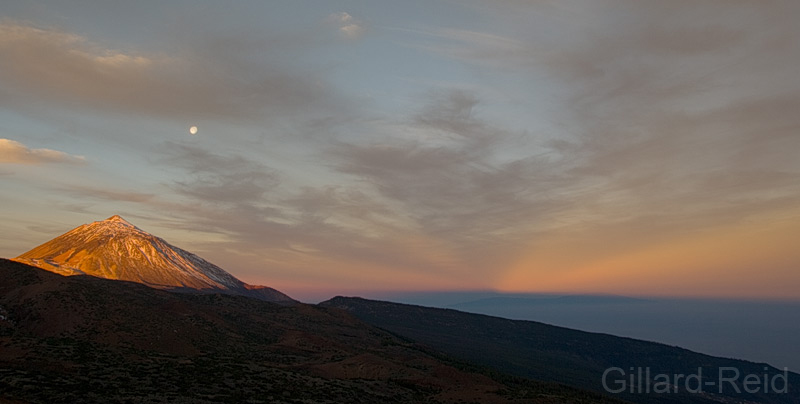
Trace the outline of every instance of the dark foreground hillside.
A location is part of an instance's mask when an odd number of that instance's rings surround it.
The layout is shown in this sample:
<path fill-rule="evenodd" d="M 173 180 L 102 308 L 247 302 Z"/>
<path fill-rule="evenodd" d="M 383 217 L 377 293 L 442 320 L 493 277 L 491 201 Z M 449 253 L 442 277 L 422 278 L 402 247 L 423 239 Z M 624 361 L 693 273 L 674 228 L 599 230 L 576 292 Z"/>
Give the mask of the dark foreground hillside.
<path fill-rule="evenodd" d="M 604 391 L 602 381 L 605 370 L 614 367 L 621 369 L 609 374 L 613 377 L 625 372 L 621 381 L 626 383 L 626 391 L 619 394 L 620 398 L 642 403 L 800 403 L 800 375 L 788 372 L 789 388 L 787 393 L 766 393 L 762 385 L 757 393 L 750 394 L 741 383 L 748 374 L 756 375 L 760 381 L 773 378 L 782 372 L 765 364 L 708 356 L 672 346 L 603 334 L 584 332 L 531 321 L 512 320 L 458 311 L 355 298 L 338 297 L 319 304 L 323 307 L 340 308 L 371 324 L 455 357 L 489 366 L 503 372 L 539 380 L 556 381 L 597 391 Z M 701 392 L 687 392 L 685 388 L 678 388 L 677 393 L 647 394 L 637 370 L 650 368 L 651 374 L 684 375 L 697 374 L 700 367 L 704 385 Z M 739 392 L 729 383 L 724 383 L 723 393 L 719 393 L 719 370 L 735 368 L 740 374 L 736 384 Z M 629 391 L 631 385 L 628 381 L 632 373 L 636 377 L 633 394 Z M 607 384 L 613 389 L 619 387 L 610 376 Z M 733 370 L 723 370 L 723 376 L 731 379 Z M 688 384 L 689 389 L 697 390 L 696 384 Z M 678 386 L 685 387 L 685 383 L 679 381 Z M 749 388 L 753 392 L 756 386 L 751 384 Z"/>
<path fill-rule="evenodd" d="M 67 403 L 106 403 L 111 402 L 150 403 L 469 403 L 615 403 L 615 399 L 557 384 L 539 382 L 508 376 L 456 361 L 367 324 L 338 309 L 305 305 L 283 306 L 240 296 L 175 294 L 137 284 L 83 276 L 65 277 L 7 260 L 0 260 L 0 402 Z"/>

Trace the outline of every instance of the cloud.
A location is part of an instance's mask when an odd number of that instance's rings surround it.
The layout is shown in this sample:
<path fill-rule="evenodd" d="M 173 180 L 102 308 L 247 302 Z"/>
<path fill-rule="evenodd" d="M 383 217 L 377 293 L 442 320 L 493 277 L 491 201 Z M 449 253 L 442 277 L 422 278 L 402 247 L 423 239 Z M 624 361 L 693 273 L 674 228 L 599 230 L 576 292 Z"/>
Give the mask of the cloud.
<path fill-rule="evenodd" d="M 500 68 L 518 80 L 536 83 L 545 78 L 555 132 L 546 146 L 556 164 L 545 169 L 592 189 L 585 203 L 586 215 L 602 201 L 608 202 L 592 216 L 636 215 L 661 210 L 680 212 L 682 206 L 669 201 L 681 200 L 698 210 L 692 215 L 708 214 L 731 201 L 779 197 L 798 190 L 783 179 L 800 172 L 800 163 L 786 151 L 800 148 L 800 138 L 796 134 L 800 118 L 789 111 L 800 109 L 800 86 L 795 78 L 794 66 L 800 63 L 800 45 L 789 39 L 800 34 L 800 30 L 790 16 L 797 12 L 798 5 L 784 1 L 769 2 L 770 7 L 748 2 L 709 1 L 700 5 L 689 0 L 645 5 L 628 0 L 609 0 L 576 7 L 572 2 L 555 2 L 539 5 L 515 1 L 495 2 L 481 9 L 505 22 L 506 36 L 483 32 L 447 29 L 428 30 L 428 36 L 437 40 L 425 45 L 425 49 L 468 64 Z M 746 178 L 759 178 L 775 187 L 775 192 L 765 193 L 761 181 L 735 187 L 711 187 L 725 173 Z M 627 207 L 608 211 L 627 203 Z"/>
<path fill-rule="evenodd" d="M 32 149 L 19 142 L 8 139 L 0 139 L 0 163 L 13 164 L 32 164 L 32 165 L 53 163 L 66 164 L 86 164 L 86 159 L 82 156 L 75 156 L 62 152 L 54 150 L 42 148 L 38 149 Z"/>
<path fill-rule="evenodd" d="M 383 285 L 405 284 L 486 285 L 518 259 L 517 274 L 504 284 L 534 287 L 540 273 L 576 270 L 586 263 L 674 242 L 687 235 L 724 229 L 732 223 L 769 223 L 797 218 L 789 214 L 798 201 L 800 94 L 795 68 L 800 61 L 796 4 L 777 1 L 764 5 L 741 1 L 643 3 L 625 0 L 536 2 L 500 0 L 478 4 L 477 24 L 462 27 L 403 30 L 419 48 L 460 65 L 453 68 L 452 89 L 428 92 L 413 113 L 373 116 L 371 107 L 336 115 L 328 87 L 294 58 L 310 44 L 290 38 L 204 33 L 186 41 L 166 38 L 167 45 L 146 51 L 114 46 L 68 32 L 5 21 L 0 27 L 0 102 L 14 109 L 47 102 L 68 109 L 85 109 L 167 119 L 205 119 L 275 125 L 281 129 L 261 131 L 271 152 L 288 154 L 270 162 L 249 144 L 219 138 L 216 148 L 202 138 L 160 145 L 151 161 L 164 169 L 160 191 L 84 189 L 89 198 L 142 204 L 178 228 L 213 235 L 215 242 L 200 252 L 212 258 L 226 254 L 247 271 L 265 268 L 281 276 L 336 282 L 336 277 Z M 327 30 L 350 40 L 364 36 L 366 24 L 343 11 L 326 17 Z"/>
<path fill-rule="evenodd" d="M 534 55 L 525 43 L 516 39 L 486 32 L 447 28 L 439 28 L 429 30 L 415 31 L 425 36 L 430 40 L 414 46 L 446 57 L 483 65 L 491 67 L 506 66 L 513 63 L 517 65 L 530 63 Z"/>
<path fill-rule="evenodd" d="M 120 202 L 143 203 L 152 200 L 156 195 L 152 193 L 145 193 L 132 191 L 111 189 L 75 185 L 68 188 L 61 189 L 62 191 L 82 199 L 87 197 L 102 200 L 116 202 Z"/>
<path fill-rule="evenodd" d="M 433 243 L 450 252 L 462 268 L 481 268 L 485 265 L 498 265 L 506 259 L 508 252 L 521 247 L 519 241 L 550 227 L 566 205 L 552 188 L 568 186 L 558 164 L 540 156 L 508 157 L 498 149 L 519 142 L 519 136 L 481 118 L 479 111 L 480 101 L 474 93 L 456 90 L 432 94 L 428 104 L 407 123 L 407 132 L 426 133 L 430 136 L 414 140 L 403 139 L 366 144 L 341 144 L 329 152 L 337 171 L 355 177 L 376 192 L 385 205 L 396 207 L 394 214 L 402 217 L 414 229 Z"/>
<path fill-rule="evenodd" d="M 800 115 L 791 112 L 800 109 L 800 85 L 794 77 L 800 58 L 800 45 L 789 39 L 800 34 L 791 16 L 799 10 L 795 2 L 773 1 L 766 6 L 749 2 L 674 2 L 642 5 L 638 2 L 610 0 L 577 7 L 572 2 L 554 2 L 543 8 L 520 2 L 493 2 L 491 10 L 504 25 L 508 37 L 472 31 L 431 30 L 424 49 L 472 66 L 489 67 L 517 82 L 543 83 L 555 132 L 543 146 L 548 156 L 535 172 L 548 174 L 547 192 L 557 208 L 537 217 L 554 220 L 559 225 L 534 235 L 526 246 L 516 252 L 524 257 L 500 286 L 508 288 L 518 284 L 548 287 L 546 274 L 560 272 L 568 280 L 603 278 L 609 283 L 624 281 L 624 277 L 611 277 L 613 266 L 603 268 L 593 262 L 613 262 L 641 250 L 681 250 L 667 246 L 680 245 L 685 256 L 704 247 L 683 242 L 696 234 L 722 235 L 734 228 L 741 249 L 751 249 L 746 240 L 795 220 L 800 185 L 791 179 L 800 176 L 800 162 L 792 152 L 800 149 Z M 666 280 L 685 263 L 677 260 L 668 264 L 637 262 L 638 278 L 648 278 L 648 266 L 662 268 L 659 276 Z M 564 288 L 568 281 L 552 287 Z"/>
<path fill-rule="evenodd" d="M 191 46 L 178 47 L 177 51 L 168 52 L 168 45 L 160 52 L 143 52 L 113 49 L 85 37 L 58 29 L 37 27 L 5 19 L 0 26 L 0 99 L 19 108 L 37 102 L 53 103 L 63 107 L 141 114 L 172 119 L 237 119 L 262 120 L 267 117 L 305 112 L 325 104 L 328 91 L 320 81 L 298 67 L 282 66 L 271 58 L 269 63 L 259 60 L 251 55 L 288 52 L 292 45 L 277 41 L 263 41 L 257 44 L 237 35 L 219 36 L 199 33 Z"/>
<path fill-rule="evenodd" d="M 317 269 L 337 266 L 339 277 L 357 276 L 354 268 L 370 271 L 363 277 L 398 276 L 441 283 L 456 272 L 462 281 L 477 284 L 493 277 L 491 268 L 505 268 L 522 254 L 546 248 L 550 240 L 562 238 L 558 252 L 571 242 L 584 252 L 578 255 L 598 258 L 680 236 L 683 232 L 714 228 L 766 210 L 791 207 L 797 190 L 788 153 L 782 158 L 787 167 L 766 166 L 741 166 L 738 171 L 713 168 L 718 160 L 734 156 L 742 147 L 734 142 L 727 151 L 713 151 L 713 157 L 684 155 L 698 148 L 691 138 L 698 115 L 673 121 L 675 131 L 686 135 L 640 137 L 632 140 L 618 134 L 595 131 L 596 139 L 581 135 L 560 141 L 533 138 L 509 130 L 483 116 L 484 102 L 477 93 L 455 90 L 430 93 L 418 112 L 398 120 L 403 132 L 420 136 L 376 137 L 374 141 L 338 142 L 318 157 L 333 169 L 330 185 L 301 186 L 284 181 L 289 175 L 243 155 L 170 142 L 159 149 L 158 163 L 179 174 L 169 185 L 181 202 L 165 204 L 171 197 L 146 202 L 182 218 L 176 227 L 222 235 L 225 240 L 208 249 L 214 258 L 216 249 L 241 257 L 257 254 L 273 268 L 290 276 L 329 277 Z M 768 114 L 772 107 L 756 102 L 741 109 Z M 671 159 L 680 158 L 682 166 L 675 166 Z"/>
<path fill-rule="evenodd" d="M 175 143 L 168 143 L 161 148 L 159 152 L 163 157 L 159 162 L 182 170 L 188 175 L 183 179 L 177 180 L 170 186 L 179 193 L 204 201 L 245 203 L 256 202 L 269 190 L 275 189 L 279 184 L 279 177 L 277 172 L 262 164 L 238 155 L 222 155 L 194 146 Z"/>
<path fill-rule="evenodd" d="M 270 266 L 272 273 L 296 280 L 314 279 L 321 281 L 347 278 L 362 284 L 396 278 L 405 282 L 422 279 L 431 281 L 442 273 L 449 273 L 459 267 L 460 260 L 449 252 L 444 239 L 425 236 L 404 218 L 405 213 L 368 190 L 349 185 L 285 186 L 280 182 L 284 174 L 240 154 L 224 153 L 191 145 L 168 143 L 159 148 L 160 157 L 154 161 L 177 176 L 168 185 L 176 195 L 160 194 L 159 198 L 145 202 L 158 211 L 170 216 L 173 228 L 216 234 L 218 240 L 203 253 L 212 259 L 222 255 L 250 258 L 250 269 L 256 260 Z M 330 267 L 337 267 L 337 272 L 331 272 Z"/>
<path fill-rule="evenodd" d="M 365 31 L 365 28 L 362 22 L 356 19 L 346 12 L 337 12 L 329 15 L 326 19 L 326 21 L 336 26 L 341 35 L 349 39 L 356 39 L 362 36 Z"/>

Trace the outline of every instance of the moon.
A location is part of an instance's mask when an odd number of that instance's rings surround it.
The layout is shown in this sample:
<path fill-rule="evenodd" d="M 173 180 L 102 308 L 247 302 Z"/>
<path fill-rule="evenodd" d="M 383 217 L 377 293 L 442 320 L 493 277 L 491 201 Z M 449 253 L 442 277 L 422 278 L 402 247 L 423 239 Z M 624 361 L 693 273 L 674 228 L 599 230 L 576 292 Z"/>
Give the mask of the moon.
<path fill-rule="evenodd" d="M 192 136 L 193 135 L 197 134 L 198 130 L 198 127 L 196 126 L 192 126 L 189 128 L 189 132 Z"/>

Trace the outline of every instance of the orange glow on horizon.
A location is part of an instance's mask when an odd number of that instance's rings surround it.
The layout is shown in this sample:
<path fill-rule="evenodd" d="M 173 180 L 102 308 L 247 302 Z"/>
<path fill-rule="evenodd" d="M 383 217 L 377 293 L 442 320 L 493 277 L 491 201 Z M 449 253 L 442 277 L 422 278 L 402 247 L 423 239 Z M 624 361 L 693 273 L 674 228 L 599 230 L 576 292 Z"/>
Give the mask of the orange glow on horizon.
<path fill-rule="evenodd" d="M 523 257 L 500 278 L 496 284 L 498 289 L 509 292 L 609 293 L 631 295 L 787 299 L 797 299 L 800 294 L 800 253 L 796 245 L 800 232 L 796 220 L 776 220 L 765 222 L 746 222 L 697 233 L 674 237 L 639 248 L 628 249 L 617 247 L 603 252 L 571 250 L 572 255 L 566 255 L 570 248 L 566 238 L 552 243 L 549 250 L 533 253 Z"/>

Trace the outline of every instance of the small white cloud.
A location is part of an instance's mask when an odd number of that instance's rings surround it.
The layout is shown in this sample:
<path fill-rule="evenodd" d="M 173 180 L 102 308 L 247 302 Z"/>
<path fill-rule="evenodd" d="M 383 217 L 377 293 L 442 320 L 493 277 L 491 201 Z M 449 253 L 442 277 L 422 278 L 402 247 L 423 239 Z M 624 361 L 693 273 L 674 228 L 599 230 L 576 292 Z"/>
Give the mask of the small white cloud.
<path fill-rule="evenodd" d="M 35 164 L 56 163 L 79 164 L 84 164 L 87 160 L 82 156 L 75 156 L 59 151 L 48 149 L 31 149 L 19 142 L 13 140 L 0 138 L 0 163 L 15 164 Z"/>
<path fill-rule="evenodd" d="M 328 16 L 326 20 L 335 25 L 343 36 L 350 39 L 354 39 L 359 37 L 364 33 L 365 29 L 362 22 L 356 19 L 346 12 L 337 12 L 339 13 L 334 13 Z"/>
<path fill-rule="evenodd" d="M 362 26 L 355 24 L 350 24 L 340 28 L 340 32 L 342 32 L 346 37 L 351 38 L 355 38 L 360 37 L 364 30 Z"/>
<path fill-rule="evenodd" d="M 118 68 L 127 66 L 146 67 L 152 64 L 154 60 L 140 56 L 132 56 L 121 53 L 107 51 L 106 54 L 93 56 L 90 58 L 101 65 L 116 67 Z"/>
<path fill-rule="evenodd" d="M 328 21 L 342 25 L 350 24 L 355 22 L 354 18 L 350 14 L 346 12 L 340 12 L 338 13 L 334 13 L 328 16 L 327 19 Z"/>

